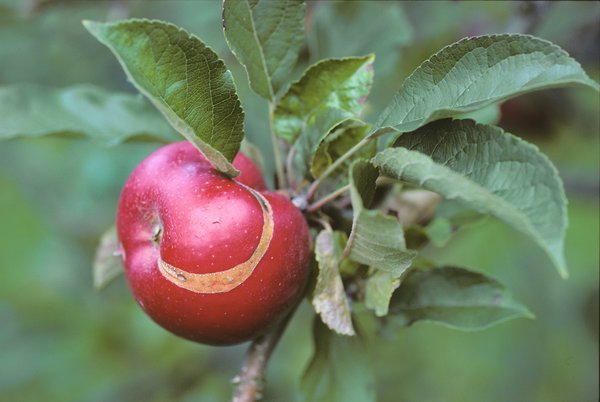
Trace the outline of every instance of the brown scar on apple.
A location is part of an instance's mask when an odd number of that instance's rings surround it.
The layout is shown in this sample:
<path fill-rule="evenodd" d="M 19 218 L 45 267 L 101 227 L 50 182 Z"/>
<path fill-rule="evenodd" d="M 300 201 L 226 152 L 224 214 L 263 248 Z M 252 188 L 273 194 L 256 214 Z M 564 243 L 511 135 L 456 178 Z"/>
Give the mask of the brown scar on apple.
<path fill-rule="evenodd" d="M 254 270 L 265 254 L 272 240 L 274 228 L 274 221 L 272 207 L 266 198 L 257 191 L 241 183 L 238 183 L 250 192 L 257 200 L 263 212 L 263 228 L 261 237 L 257 246 L 250 258 L 234 267 L 224 271 L 201 274 L 192 273 L 185 271 L 166 262 L 159 256 L 158 263 L 158 267 L 161 274 L 168 280 L 177 286 L 195 293 L 211 294 L 228 292 L 245 282 L 252 274 Z"/>

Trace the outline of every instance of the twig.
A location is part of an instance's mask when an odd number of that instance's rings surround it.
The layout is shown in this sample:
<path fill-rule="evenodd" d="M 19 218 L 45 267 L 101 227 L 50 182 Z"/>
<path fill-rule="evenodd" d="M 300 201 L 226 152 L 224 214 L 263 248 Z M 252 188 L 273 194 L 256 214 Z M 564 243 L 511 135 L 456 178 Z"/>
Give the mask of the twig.
<path fill-rule="evenodd" d="M 350 190 L 350 185 L 348 184 L 325 196 L 311 204 L 307 207 L 306 212 L 313 212 L 319 209 L 323 206 L 346 192 Z"/>
<path fill-rule="evenodd" d="M 240 373 L 233 381 L 237 385 L 231 402 L 255 402 L 262 399 L 265 379 L 265 374 L 269 359 L 272 353 L 279 341 L 293 313 L 293 311 L 286 318 L 269 332 L 254 340 L 248 349 L 245 360 Z"/>
<path fill-rule="evenodd" d="M 323 180 L 336 170 L 344 161 L 350 157 L 368 143 L 371 139 L 368 135 L 355 145 L 348 151 L 331 164 L 312 184 L 308 190 L 307 195 L 307 200 L 311 201 L 318 189 Z"/>
<path fill-rule="evenodd" d="M 326 215 L 319 211 L 318 215 L 311 215 L 307 216 L 307 220 L 313 221 L 321 225 L 325 230 L 329 232 L 333 232 L 333 229 L 329 221 L 330 217 Z"/>

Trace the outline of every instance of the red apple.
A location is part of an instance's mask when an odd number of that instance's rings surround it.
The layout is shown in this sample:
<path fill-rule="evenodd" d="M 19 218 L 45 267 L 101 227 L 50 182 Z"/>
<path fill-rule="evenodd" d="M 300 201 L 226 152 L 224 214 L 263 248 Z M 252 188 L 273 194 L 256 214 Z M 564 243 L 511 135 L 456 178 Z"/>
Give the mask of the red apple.
<path fill-rule="evenodd" d="M 260 171 L 250 158 L 240 151 L 236 156 L 233 162 L 234 167 L 240 171 L 240 175 L 233 179 L 239 182 L 251 187 L 257 190 L 262 191 L 267 190 L 267 188 L 263 177 Z M 181 143 L 193 148 L 193 145 L 186 140 Z"/>
<path fill-rule="evenodd" d="M 241 165 L 243 181 L 232 180 L 215 171 L 202 155 L 190 144 L 183 142 L 162 147 L 144 160 L 133 172 L 125 184 L 118 207 L 117 228 L 127 280 L 137 302 L 155 322 L 175 334 L 194 341 L 217 345 L 233 344 L 249 340 L 263 333 L 290 312 L 302 297 L 310 269 L 310 239 L 305 218 L 289 199 L 278 193 L 257 191 L 245 184 L 265 182 L 243 178 L 250 170 Z"/>

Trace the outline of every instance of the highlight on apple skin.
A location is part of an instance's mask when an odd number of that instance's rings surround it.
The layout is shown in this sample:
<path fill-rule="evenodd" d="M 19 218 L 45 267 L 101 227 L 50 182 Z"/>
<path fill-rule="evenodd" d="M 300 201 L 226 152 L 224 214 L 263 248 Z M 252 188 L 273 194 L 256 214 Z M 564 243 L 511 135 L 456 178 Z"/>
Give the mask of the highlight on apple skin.
<path fill-rule="evenodd" d="M 199 151 L 189 142 L 184 141 L 162 147 L 143 160 L 131 174 L 122 191 L 117 214 L 117 229 L 127 280 L 136 301 L 155 322 L 176 335 L 193 341 L 215 345 L 227 345 L 243 342 L 259 336 L 287 315 L 303 295 L 310 271 L 311 257 L 309 230 L 303 215 L 288 198 L 278 193 L 267 191 L 262 176 L 250 159 L 240 153 L 233 162 L 242 173 L 238 178 L 231 180 L 215 170 Z"/>

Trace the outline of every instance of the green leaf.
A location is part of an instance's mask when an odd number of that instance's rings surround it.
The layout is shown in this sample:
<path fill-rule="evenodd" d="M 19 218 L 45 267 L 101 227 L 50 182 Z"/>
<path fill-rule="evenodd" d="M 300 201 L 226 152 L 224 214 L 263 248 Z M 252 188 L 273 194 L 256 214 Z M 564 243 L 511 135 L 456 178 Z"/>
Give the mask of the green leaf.
<path fill-rule="evenodd" d="M 377 120 L 373 137 L 384 133 L 392 129 L 402 133 L 412 131 L 431 121 L 473 111 L 527 92 L 548 88 L 573 85 L 586 86 L 598 90 L 598 84 L 589 78 L 578 63 L 559 47 L 547 41 L 527 35 L 513 34 L 505 34 L 467 38 L 446 47 L 419 66 L 405 81 L 390 104 L 381 114 Z"/>
<path fill-rule="evenodd" d="M 364 209 L 356 213 L 351 234 L 349 239 L 348 254 L 352 260 L 392 273 L 395 277 L 400 277 L 403 272 L 410 267 L 412 261 L 416 254 L 415 252 L 407 249 L 404 238 L 404 233 L 401 225 L 397 219 L 384 215 L 378 211 Z"/>
<path fill-rule="evenodd" d="M 331 331 L 316 318 L 314 322 L 313 334 L 315 345 L 315 350 L 312 358 L 303 375 L 300 386 L 301 395 L 300 400 L 304 402 L 330 402 L 334 401 L 355 402 L 372 402 L 376 400 L 374 379 L 366 349 L 360 337 L 356 336 L 352 337 L 338 335 Z"/>
<path fill-rule="evenodd" d="M 360 112 L 369 93 L 373 78 L 372 64 L 374 60 L 373 54 L 362 57 L 323 60 L 309 67 L 298 81 L 293 84 L 278 103 L 274 113 L 275 128 L 280 137 L 291 143 L 299 136 L 305 123 L 314 112 L 324 108 L 335 108 L 355 115 Z"/>
<path fill-rule="evenodd" d="M 297 0 L 224 0 L 223 7 L 223 24 L 225 37 L 233 53 L 245 67 L 248 74 L 251 88 L 262 97 L 272 101 L 296 63 L 299 51 L 304 41 L 304 23 L 305 5 L 303 1 Z"/>
<path fill-rule="evenodd" d="M 315 289 L 312 298 L 312 303 L 316 311 L 320 316 L 322 321 L 332 330 L 343 335 L 356 335 L 352 323 L 349 304 L 345 292 L 340 274 L 339 263 L 343 248 L 339 246 L 339 237 L 341 233 L 326 231 L 321 231 L 316 238 L 315 252 L 319 270 Z"/>
<path fill-rule="evenodd" d="M 371 206 L 375 195 L 376 187 L 376 179 L 378 178 L 379 174 L 378 170 L 369 162 L 365 160 L 359 159 L 352 164 L 349 170 L 349 177 L 351 185 L 351 189 L 352 205 L 355 210 L 362 210 Z"/>
<path fill-rule="evenodd" d="M 123 264 L 120 255 L 116 226 L 113 226 L 102 235 L 99 244 L 97 248 L 93 266 L 93 277 L 94 287 L 96 290 L 100 290 L 104 288 L 116 278 L 124 272 Z"/>
<path fill-rule="evenodd" d="M 407 326 L 422 320 L 439 323 L 453 328 L 465 330 L 479 330 L 510 319 L 523 317 L 533 318 L 532 313 L 524 306 L 513 300 L 507 289 L 497 281 L 482 274 L 461 268 L 445 266 L 431 269 L 414 269 L 407 273 L 400 286 L 396 291 L 391 302 L 389 316 L 396 324 Z"/>
<path fill-rule="evenodd" d="M 398 220 L 390 216 L 384 215 L 378 211 L 365 209 L 371 204 L 374 197 L 376 185 L 375 181 L 378 176 L 378 171 L 371 163 L 364 160 L 357 160 L 350 167 L 351 196 L 354 213 L 353 226 L 345 252 L 352 260 L 387 272 L 398 278 L 410 265 L 416 253 L 406 248 L 403 229 Z"/>
<path fill-rule="evenodd" d="M 151 141 L 166 143 L 177 140 L 177 135 L 160 114 L 140 96 L 123 93 L 112 93 L 90 85 L 81 85 L 60 89 L 29 84 L 0 87 L 0 140 L 21 137 L 61 136 L 70 137 L 87 137 L 108 144 L 115 144 L 127 141 Z"/>
<path fill-rule="evenodd" d="M 565 233 L 567 224 L 566 199 L 561 181 L 554 166 L 536 147 L 495 127 L 476 124 L 471 120 L 459 121 L 444 120 L 432 123 L 412 133 L 404 134 L 396 144 L 402 148 L 388 149 L 375 156 L 372 161 L 380 170 L 380 174 L 419 185 L 450 199 L 456 199 L 479 212 L 494 215 L 530 237 L 548 254 L 563 277 L 568 276 L 563 253 Z"/>
<path fill-rule="evenodd" d="M 370 116 L 377 117 L 398 88 L 397 81 L 408 73 L 402 66 L 416 65 L 414 60 L 407 60 L 407 55 L 422 55 L 418 62 L 426 55 L 427 43 L 424 48 L 420 33 L 423 27 L 419 25 L 419 49 L 414 53 L 407 51 L 414 37 L 414 30 L 405 10 L 411 7 L 396 1 L 320 1 L 314 4 L 307 20 L 307 43 L 311 61 L 315 61 L 325 58 L 334 58 L 356 56 L 372 53 L 376 55 L 373 67 L 377 78 L 373 84 L 365 111 Z M 343 171 L 347 172 L 347 165 Z"/>
<path fill-rule="evenodd" d="M 302 132 L 293 145 L 293 149 L 295 161 L 294 171 L 300 180 L 304 178 L 307 174 L 319 146 L 326 137 L 337 127 L 344 122 L 352 119 L 352 114 L 339 108 L 326 107 L 315 111 L 306 121 Z"/>
<path fill-rule="evenodd" d="M 379 270 L 375 272 L 367 278 L 365 285 L 365 306 L 375 312 L 376 316 L 384 316 L 388 314 L 389 304 L 394 291 L 397 289 L 400 284 L 400 279 L 388 272 Z"/>
<path fill-rule="evenodd" d="M 338 127 L 328 133 L 326 137 L 321 141 L 313 155 L 310 170 L 313 177 L 318 177 L 337 159 L 348 151 L 369 133 L 370 125 L 358 120 L 347 120 Z M 369 158 L 375 155 L 376 149 L 376 142 L 370 142 L 356 155 Z M 351 160 L 346 163 L 341 165 L 339 170 L 347 171 Z"/>
<path fill-rule="evenodd" d="M 175 129 L 195 145 L 212 163 L 219 170 L 232 177 L 240 173 L 230 164 L 240 147 L 243 136 L 243 124 L 244 116 L 231 74 L 221 59 L 198 38 L 173 25 L 158 21 L 132 19 L 115 23 L 101 23 L 84 21 L 85 27 L 114 53 L 124 69 L 129 79 L 163 114 Z"/>

